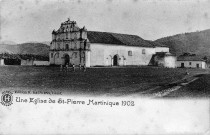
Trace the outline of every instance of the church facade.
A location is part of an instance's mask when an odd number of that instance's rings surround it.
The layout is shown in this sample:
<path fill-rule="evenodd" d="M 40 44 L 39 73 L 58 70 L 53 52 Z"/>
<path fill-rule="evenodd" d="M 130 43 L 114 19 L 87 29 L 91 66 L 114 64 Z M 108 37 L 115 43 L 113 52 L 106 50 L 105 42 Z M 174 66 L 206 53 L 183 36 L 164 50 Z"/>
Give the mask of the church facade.
<path fill-rule="evenodd" d="M 140 37 L 136 35 L 121 34 L 117 33 L 102 32 L 92 31 L 88 31 L 85 27 L 81 28 L 78 27 L 76 22 L 69 19 L 67 21 L 63 22 L 58 30 L 53 30 L 52 35 L 52 39 L 49 56 L 51 65 L 61 65 L 72 64 L 77 65 L 81 64 L 82 65 L 86 65 L 86 67 L 95 66 L 115 66 L 138 65 L 147 65 L 150 63 L 152 56 L 158 52 L 169 52 L 169 48 L 165 46 L 158 44 L 154 44 L 153 42 L 145 40 Z"/>

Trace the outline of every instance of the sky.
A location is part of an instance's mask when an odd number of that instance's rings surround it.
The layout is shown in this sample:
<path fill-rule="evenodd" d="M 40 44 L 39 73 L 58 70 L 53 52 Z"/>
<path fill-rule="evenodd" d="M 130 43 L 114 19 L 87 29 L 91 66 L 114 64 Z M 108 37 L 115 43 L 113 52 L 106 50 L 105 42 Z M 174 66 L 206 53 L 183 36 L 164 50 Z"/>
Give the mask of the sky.
<path fill-rule="evenodd" d="M 210 0 L 0 0 L 0 41 L 13 41 L 17 43 L 21 43 L 33 41 L 41 42 L 46 41 L 51 41 L 51 34 L 54 29 L 58 29 L 61 23 L 68 19 L 76 21 L 79 27 L 85 26 L 89 31 L 96 31 L 120 33 L 137 35 L 147 40 L 156 40 L 156 39 L 181 33 L 199 31 L 207 29 L 210 29 Z"/>

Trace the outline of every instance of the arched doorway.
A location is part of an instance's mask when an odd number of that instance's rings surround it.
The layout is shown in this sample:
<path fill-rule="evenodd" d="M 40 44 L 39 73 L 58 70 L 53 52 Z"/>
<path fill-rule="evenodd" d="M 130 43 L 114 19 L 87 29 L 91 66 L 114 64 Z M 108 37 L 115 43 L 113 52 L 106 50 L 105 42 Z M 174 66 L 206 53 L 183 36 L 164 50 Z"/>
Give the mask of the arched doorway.
<path fill-rule="evenodd" d="M 66 54 L 64 56 L 64 65 L 69 65 L 69 56 L 70 55 Z"/>
<path fill-rule="evenodd" d="M 113 66 L 118 66 L 118 55 L 114 55 L 113 60 Z"/>
<path fill-rule="evenodd" d="M 54 64 L 59 64 L 59 53 L 55 53 L 54 58 Z"/>

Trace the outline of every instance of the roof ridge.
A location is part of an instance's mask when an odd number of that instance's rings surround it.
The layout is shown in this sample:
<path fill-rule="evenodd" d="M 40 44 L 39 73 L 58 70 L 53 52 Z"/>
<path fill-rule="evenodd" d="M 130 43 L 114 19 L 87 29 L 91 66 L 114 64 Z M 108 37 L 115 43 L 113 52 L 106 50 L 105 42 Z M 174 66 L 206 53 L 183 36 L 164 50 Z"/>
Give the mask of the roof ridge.
<path fill-rule="evenodd" d="M 117 44 L 126 45 L 131 46 L 152 47 L 154 46 L 150 44 L 150 43 L 146 41 L 142 38 L 137 35 L 122 34 L 118 33 L 108 32 L 91 31 L 87 31 L 87 35 L 89 40 L 91 41 L 89 42 L 98 43 Z"/>
<path fill-rule="evenodd" d="M 89 32 L 98 32 L 103 33 L 116 34 L 124 35 L 137 36 L 141 38 L 141 37 L 137 35 L 129 34 L 120 33 L 108 32 L 96 31 L 86 31 Z"/>

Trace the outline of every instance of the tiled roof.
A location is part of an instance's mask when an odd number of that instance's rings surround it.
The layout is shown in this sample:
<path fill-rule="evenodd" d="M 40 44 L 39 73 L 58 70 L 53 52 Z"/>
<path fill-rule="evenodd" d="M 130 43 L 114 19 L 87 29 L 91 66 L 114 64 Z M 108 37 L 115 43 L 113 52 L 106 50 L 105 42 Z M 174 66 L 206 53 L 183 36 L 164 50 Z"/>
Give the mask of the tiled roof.
<path fill-rule="evenodd" d="M 153 45 L 148 42 L 140 37 L 136 35 L 120 34 L 116 33 L 100 32 L 92 31 L 88 31 L 87 34 L 87 38 L 89 39 L 90 43 L 97 43 L 112 44 L 121 45 L 132 46 L 149 47 L 153 47 Z"/>
<path fill-rule="evenodd" d="M 167 47 L 167 45 L 162 44 L 156 41 L 145 40 L 155 47 Z"/>
<path fill-rule="evenodd" d="M 177 59 L 177 61 L 206 61 L 202 58 L 205 58 L 202 56 L 195 55 L 193 56 L 179 56 Z"/>

